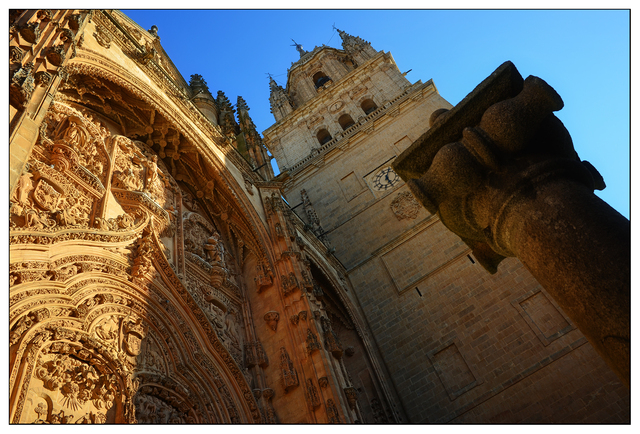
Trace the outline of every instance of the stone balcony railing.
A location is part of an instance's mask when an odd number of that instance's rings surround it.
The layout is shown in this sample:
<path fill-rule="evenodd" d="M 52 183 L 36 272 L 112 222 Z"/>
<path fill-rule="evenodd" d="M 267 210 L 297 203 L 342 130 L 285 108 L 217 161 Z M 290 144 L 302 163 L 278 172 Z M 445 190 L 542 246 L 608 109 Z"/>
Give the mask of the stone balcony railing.
<path fill-rule="evenodd" d="M 331 140 L 317 148 L 313 148 L 309 154 L 301 160 L 290 167 L 283 168 L 282 172 L 288 171 L 290 175 L 296 174 L 319 158 L 322 158 L 325 154 L 338 145 L 349 139 L 365 129 L 375 121 L 389 112 L 391 108 L 397 106 L 408 99 L 411 95 L 428 87 L 433 85 L 432 79 L 426 82 L 409 87 L 394 99 L 389 101 L 366 116 L 359 119 L 354 125 L 339 133 Z"/>

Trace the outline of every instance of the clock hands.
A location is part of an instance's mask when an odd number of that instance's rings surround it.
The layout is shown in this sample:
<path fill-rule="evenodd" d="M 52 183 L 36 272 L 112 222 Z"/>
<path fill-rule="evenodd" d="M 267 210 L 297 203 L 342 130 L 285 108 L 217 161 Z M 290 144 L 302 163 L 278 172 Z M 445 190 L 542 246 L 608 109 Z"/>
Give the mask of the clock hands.
<path fill-rule="evenodd" d="M 391 187 L 395 184 L 397 180 L 397 176 L 391 168 L 386 168 L 378 173 L 378 174 L 375 178 L 375 185 L 376 189 L 380 190 L 385 189 L 385 190 Z"/>

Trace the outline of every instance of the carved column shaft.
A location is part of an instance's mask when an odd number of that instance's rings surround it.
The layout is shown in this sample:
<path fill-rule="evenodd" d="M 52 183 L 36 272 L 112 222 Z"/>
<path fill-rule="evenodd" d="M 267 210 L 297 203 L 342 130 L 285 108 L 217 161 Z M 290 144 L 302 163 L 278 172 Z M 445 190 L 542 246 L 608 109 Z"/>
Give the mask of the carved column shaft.
<path fill-rule="evenodd" d="M 623 382 L 629 386 L 630 367 L 630 222 L 592 193 L 595 188 L 604 189 L 604 182 L 594 166 L 578 159 L 568 132 L 552 112 L 563 108 L 562 100 L 552 88 L 539 78 L 529 77 L 524 82 L 512 63 L 506 62 L 451 111 L 433 113 L 431 121 L 432 127 L 395 161 L 394 169 L 407 183 L 412 192 L 429 211 L 438 214 L 445 225 L 469 245 L 480 263 L 493 274 L 503 257 L 516 256 L 553 297 Z"/>
<path fill-rule="evenodd" d="M 510 201 L 491 229 L 496 231 L 494 236 L 516 256 L 555 300 L 592 344 L 607 363 L 623 381 L 629 384 L 630 372 L 630 223 L 581 183 L 563 179 L 548 183 L 532 182 Z"/>

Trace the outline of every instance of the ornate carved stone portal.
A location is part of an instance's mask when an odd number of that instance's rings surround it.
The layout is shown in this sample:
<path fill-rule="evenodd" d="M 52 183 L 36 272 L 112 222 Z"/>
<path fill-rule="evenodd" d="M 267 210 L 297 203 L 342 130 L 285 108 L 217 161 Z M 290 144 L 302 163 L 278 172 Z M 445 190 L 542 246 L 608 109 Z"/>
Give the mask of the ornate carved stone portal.
<path fill-rule="evenodd" d="M 11 64 L 12 149 L 24 151 L 24 161 L 12 161 L 10 208 L 10 423 L 224 423 L 327 422 L 318 411 L 322 398 L 312 390 L 311 406 L 306 406 L 307 387 L 296 387 L 317 370 L 333 376 L 336 387 L 323 391 L 331 420 L 353 421 L 339 385 L 350 384 L 344 370 L 316 354 L 323 348 L 316 342 L 312 360 L 304 348 L 308 333 L 318 334 L 321 322 L 307 321 L 306 312 L 322 305 L 306 292 L 312 285 L 308 267 L 311 260 L 321 264 L 337 288 L 345 275 L 322 254 L 302 255 L 304 247 L 319 241 L 302 233 L 302 225 L 281 199 L 270 166 L 257 172 L 251 164 L 263 164 L 268 157 L 243 100 L 237 124 L 230 109 L 218 116 L 218 107 L 202 80 L 198 104 L 211 108 L 206 118 L 186 95 L 193 91 L 168 61 L 158 39 L 117 11 L 12 11 Z M 251 197 L 272 197 L 273 207 L 256 209 Z M 277 322 L 281 318 L 298 318 L 299 311 L 304 328 L 296 320 Z M 31 119 L 26 109 L 35 107 L 37 114 Z M 278 413 L 294 416 L 279 420 Z M 29 145 L 23 138 L 34 137 Z"/>

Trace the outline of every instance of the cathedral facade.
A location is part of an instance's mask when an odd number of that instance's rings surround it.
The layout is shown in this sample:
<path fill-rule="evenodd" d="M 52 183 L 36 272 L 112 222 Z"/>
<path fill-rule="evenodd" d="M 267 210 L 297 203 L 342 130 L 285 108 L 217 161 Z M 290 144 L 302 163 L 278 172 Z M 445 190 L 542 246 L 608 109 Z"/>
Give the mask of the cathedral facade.
<path fill-rule="evenodd" d="M 629 389 L 622 385 L 553 300 L 516 259 L 506 259 L 493 276 L 480 268 L 468 247 L 417 202 L 390 166 L 394 159 L 428 129 L 428 119 L 435 110 L 451 107 L 431 81 L 410 83 L 398 69 L 390 53 L 375 50 L 369 42 L 340 30 L 342 48 L 319 46 L 308 52 L 298 45 L 299 58 L 289 67 L 286 88 L 271 80 L 271 108 L 276 122 L 260 135 L 251 119 L 247 102 L 239 96 L 234 105 L 221 90 L 214 96 L 199 74 L 185 81 L 164 51 L 154 28 L 146 31 L 118 10 L 12 10 L 10 14 L 10 382 L 10 423 L 366 423 L 629 422 Z M 275 177 L 270 159 L 277 160 L 282 173 Z"/>

